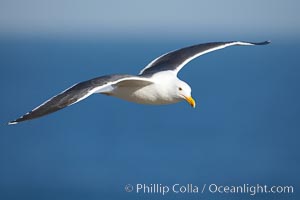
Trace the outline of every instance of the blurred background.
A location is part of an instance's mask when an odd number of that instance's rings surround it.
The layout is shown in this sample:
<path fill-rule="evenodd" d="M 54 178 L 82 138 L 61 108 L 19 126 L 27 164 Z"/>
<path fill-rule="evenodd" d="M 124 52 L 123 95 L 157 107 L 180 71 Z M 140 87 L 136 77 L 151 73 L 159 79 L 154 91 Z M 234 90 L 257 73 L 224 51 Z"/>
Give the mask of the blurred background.
<path fill-rule="evenodd" d="M 240 1 L 236 0 L 220 1 L 126 1 L 10 0 L 0 0 L 0 83 L 1 87 L 0 164 L 0 199 L 71 199 L 75 200 L 110 199 L 242 199 L 246 198 L 261 199 L 299 199 L 300 155 L 299 151 L 300 91 L 299 45 L 300 39 L 299 1 L 294 0 L 278 1 Z M 95 95 L 75 105 L 45 117 L 11 126 L 5 124 L 24 114 L 44 101 L 75 83 L 106 74 L 117 73 L 136 74 L 153 59 L 169 51 L 198 43 L 229 40 L 241 40 L 257 42 L 267 40 L 273 41 L 269 46 L 233 47 L 211 53 L 192 61 L 180 72 L 179 77 L 192 85 L 192 93 L 198 105 L 194 110 L 185 102 L 164 106 L 138 105 L 107 96 Z M 258 194 L 254 196 L 247 194 L 171 194 L 165 195 L 128 193 L 124 191 L 125 185 L 138 183 L 170 185 L 191 183 L 200 186 L 204 184 L 235 185 L 250 184 L 294 186 L 294 194 Z"/>

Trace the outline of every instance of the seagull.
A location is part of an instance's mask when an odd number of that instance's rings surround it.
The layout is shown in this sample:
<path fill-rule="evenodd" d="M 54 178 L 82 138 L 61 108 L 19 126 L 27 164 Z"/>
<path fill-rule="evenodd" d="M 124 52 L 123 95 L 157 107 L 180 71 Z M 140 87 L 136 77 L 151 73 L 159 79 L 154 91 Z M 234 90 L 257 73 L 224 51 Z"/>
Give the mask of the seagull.
<path fill-rule="evenodd" d="M 107 75 L 91 79 L 74 85 L 57 95 L 51 98 L 29 112 L 15 120 L 8 122 L 9 125 L 37 118 L 57 111 L 66 107 L 74 104 L 88 97 L 93 94 L 103 94 L 116 97 L 131 102 L 142 104 L 160 105 L 177 103 L 186 100 L 194 109 L 196 105 L 195 101 L 191 95 L 191 88 L 188 84 L 177 77 L 178 72 L 190 61 L 200 56 L 213 51 L 236 45 L 240 46 L 244 45 L 248 46 L 257 45 L 266 45 L 270 43 L 270 41 L 258 42 L 259 43 L 236 41 L 230 41 L 228 42 L 214 42 L 194 45 L 169 52 L 158 57 L 151 62 L 137 75 L 116 74 L 112 75 Z"/>

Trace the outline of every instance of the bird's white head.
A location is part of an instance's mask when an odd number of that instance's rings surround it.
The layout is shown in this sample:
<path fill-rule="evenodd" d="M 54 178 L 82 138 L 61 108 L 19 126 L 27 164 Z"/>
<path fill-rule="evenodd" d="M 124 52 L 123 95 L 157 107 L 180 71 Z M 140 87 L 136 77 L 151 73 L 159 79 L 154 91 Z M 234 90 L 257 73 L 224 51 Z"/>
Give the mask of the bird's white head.
<path fill-rule="evenodd" d="M 176 93 L 178 98 L 186 100 L 194 109 L 196 105 L 196 104 L 195 100 L 192 98 L 191 93 L 191 87 L 185 82 L 178 79 L 176 86 Z"/>

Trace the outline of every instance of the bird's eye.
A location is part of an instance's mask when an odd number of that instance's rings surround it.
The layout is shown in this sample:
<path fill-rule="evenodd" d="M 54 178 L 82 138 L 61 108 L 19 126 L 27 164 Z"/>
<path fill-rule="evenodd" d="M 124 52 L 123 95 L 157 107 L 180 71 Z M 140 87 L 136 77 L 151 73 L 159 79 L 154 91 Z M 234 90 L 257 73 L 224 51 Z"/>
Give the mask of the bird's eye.
<path fill-rule="evenodd" d="M 180 90 L 178 91 L 182 91 L 182 88 L 181 87 L 177 88 Z"/>

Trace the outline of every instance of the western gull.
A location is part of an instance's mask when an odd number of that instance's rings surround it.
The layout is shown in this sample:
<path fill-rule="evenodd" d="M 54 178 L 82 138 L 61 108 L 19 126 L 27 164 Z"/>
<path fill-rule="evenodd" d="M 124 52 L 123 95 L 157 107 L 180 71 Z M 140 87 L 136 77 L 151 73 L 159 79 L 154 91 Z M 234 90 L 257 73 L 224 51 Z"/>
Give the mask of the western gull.
<path fill-rule="evenodd" d="M 171 104 L 185 100 L 193 107 L 197 106 L 191 95 L 191 88 L 188 84 L 177 77 L 178 72 L 189 62 L 193 59 L 207 53 L 227 47 L 238 45 L 265 45 L 270 43 L 270 41 L 260 42 L 259 43 L 235 41 L 231 41 L 229 42 L 214 42 L 194 45 L 166 53 L 155 59 L 151 62 L 137 75 L 131 75 L 117 74 L 98 77 L 93 79 L 78 83 L 74 85 L 57 95 L 53 97 L 19 118 L 8 123 L 9 124 L 16 124 L 20 122 L 37 118 L 49 114 L 76 103 L 96 93 L 104 94 L 132 102 L 143 104 L 150 104 L 154 105 Z"/>

